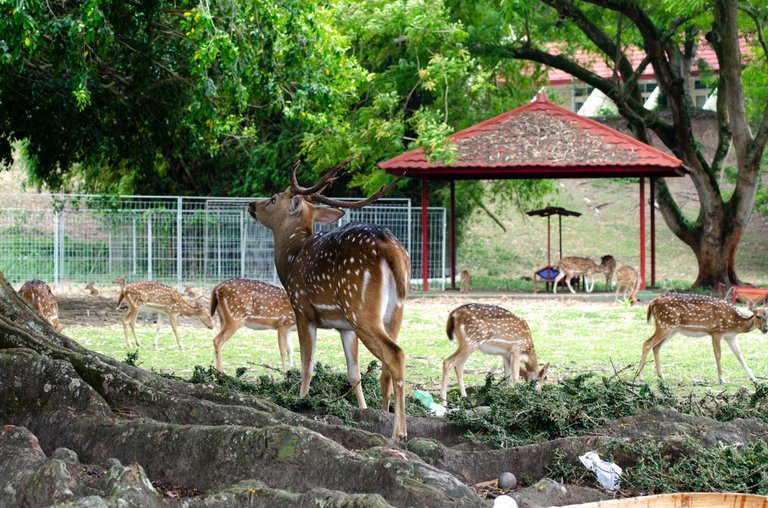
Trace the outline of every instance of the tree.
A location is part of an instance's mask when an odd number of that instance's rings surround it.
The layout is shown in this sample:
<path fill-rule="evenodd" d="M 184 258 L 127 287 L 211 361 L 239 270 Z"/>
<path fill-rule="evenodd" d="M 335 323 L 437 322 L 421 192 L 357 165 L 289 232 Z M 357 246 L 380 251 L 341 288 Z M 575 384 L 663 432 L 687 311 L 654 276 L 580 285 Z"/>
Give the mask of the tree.
<path fill-rule="evenodd" d="M 740 284 L 735 265 L 735 255 L 746 226 L 753 212 L 761 162 L 768 139 L 768 98 L 757 86 L 768 69 L 768 46 L 764 35 L 768 14 L 761 2 L 729 0 L 704 0 L 649 2 L 618 2 L 610 0 L 543 0 L 539 1 L 515 0 L 501 3 L 491 1 L 478 3 L 476 9 L 483 11 L 495 9 L 510 31 L 500 32 L 476 30 L 471 50 L 487 57 L 521 59 L 563 70 L 611 98 L 637 138 L 649 144 L 651 131 L 688 167 L 700 201 L 699 215 L 692 220 L 684 216 L 664 181 L 659 181 L 657 199 L 667 225 L 696 255 L 699 272 L 694 285 L 711 287 L 719 283 Z M 685 85 L 700 44 L 711 44 L 717 55 L 720 73 L 716 76 L 718 139 L 714 153 L 708 156 L 694 135 L 691 122 L 695 110 Z M 637 84 L 642 73 L 650 65 L 669 104 L 670 118 L 645 108 Z M 574 57 L 577 49 L 601 56 L 615 71 L 609 79 L 599 77 Z M 735 156 L 738 174 L 733 192 L 725 192 L 718 178 L 731 145 Z M 629 56 L 630 50 L 643 50 L 644 58 L 634 67 Z M 742 55 L 740 40 L 746 40 L 750 51 Z"/>
<path fill-rule="evenodd" d="M 7 162 L 13 141 L 22 141 L 33 179 L 52 188 L 109 193 L 147 193 L 246 194 L 274 190 L 285 183 L 288 167 L 296 159 L 304 132 L 329 129 L 329 119 L 343 115 L 357 98 L 358 81 L 364 81 L 367 75 L 345 51 L 346 44 L 329 23 L 329 11 L 318 2 L 301 0 L 248 2 L 214 1 L 113 2 L 102 0 L 76 2 L 31 0 L 4 3 L 0 26 L 0 155 Z"/>

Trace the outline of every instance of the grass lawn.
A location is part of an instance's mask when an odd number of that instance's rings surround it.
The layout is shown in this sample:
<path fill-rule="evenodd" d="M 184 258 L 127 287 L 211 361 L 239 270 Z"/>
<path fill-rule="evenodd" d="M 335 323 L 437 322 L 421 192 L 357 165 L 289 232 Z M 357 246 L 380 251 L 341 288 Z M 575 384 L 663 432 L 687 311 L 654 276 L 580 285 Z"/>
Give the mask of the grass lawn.
<path fill-rule="evenodd" d="M 645 322 L 645 306 L 627 307 L 620 304 L 548 299 L 536 300 L 502 296 L 474 300 L 499 305 L 517 314 L 529 323 L 539 357 L 544 362 L 551 362 L 550 379 L 554 380 L 587 371 L 610 374 L 619 369 L 625 379 L 631 379 L 639 360 L 642 343 L 653 333 L 653 325 Z M 414 298 L 408 301 L 399 342 L 406 352 L 408 394 L 418 387 L 437 395 L 440 387 L 442 360 L 455 350 L 456 345 L 445 336 L 445 322 L 450 311 L 459 305 L 473 301 L 472 297 L 451 297 Z M 694 338 L 677 335 L 663 347 L 661 355 L 666 379 L 675 391 L 732 390 L 751 384 L 737 360 L 723 343 L 722 363 L 727 383 L 722 386 L 717 383 L 716 369 L 709 337 Z M 156 328 L 153 323 L 137 322 L 137 330 L 144 346 L 139 353 L 138 364 L 143 368 L 189 378 L 196 365 L 207 367 L 214 364 L 212 340 L 218 329 L 209 330 L 180 319 L 180 331 L 185 349 L 179 352 L 167 318 L 163 318 L 158 351 L 151 348 Z M 241 328 L 223 348 L 223 359 L 226 372 L 233 375 L 239 367 L 247 368 L 246 376 L 281 375 L 276 332 L 258 332 Z M 88 348 L 123 361 L 135 349 L 126 347 L 121 324 L 98 327 L 72 326 L 63 332 Z M 743 336 L 740 343 L 746 361 L 758 378 L 768 379 L 768 356 L 762 334 L 754 331 Z M 316 360 L 339 372 L 345 371 L 344 355 L 336 331 L 323 330 L 318 334 Z M 478 351 L 466 362 L 465 381 L 467 387 L 482 384 L 488 371 L 502 376 L 502 361 L 500 357 L 486 355 Z M 644 377 L 649 382 L 657 381 L 651 353 Z M 374 358 L 361 344 L 360 365 L 364 368 Z M 295 368 L 300 364 L 297 336 L 292 332 Z M 450 387 L 456 388 L 456 379 L 452 373 Z"/>

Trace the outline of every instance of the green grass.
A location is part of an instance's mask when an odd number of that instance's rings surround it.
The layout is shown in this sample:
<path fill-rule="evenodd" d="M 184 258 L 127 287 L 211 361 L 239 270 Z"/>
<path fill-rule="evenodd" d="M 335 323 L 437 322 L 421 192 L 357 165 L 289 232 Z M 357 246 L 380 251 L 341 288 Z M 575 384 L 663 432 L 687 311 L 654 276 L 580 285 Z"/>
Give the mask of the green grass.
<path fill-rule="evenodd" d="M 615 257 L 619 266 L 626 264 L 639 267 L 639 211 L 638 182 L 598 179 L 588 181 L 562 180 L 558 183 L 560 189 L 557 195 L 547 197 L 546 204 L 582 213 L 580 217 L 562 217 L 563 255 L 596 257 L 610 253 Z M 506 228 L 506 233 L 482 211 L 476 212 L 466 226 L 458 251 L 459 270 L 467 269 L 473 277 L 473 288 L 478 289 L 530 289 L 533 271 L 547 265 L 547 218 L 531 217 L 511 209 L 501 209 L 488 204 Z M 656 217 L 657 287 L 672 285 L 690 287 L 697 275 L 697 265 L 694 253 L 670 231 L 657 210 Z M 764 219 L 756 213 L 741 242 L 737 255 L 737 271 L 742 280 L 761 285 L 768 285 L 768 258 L 764 254 L 768 245 L 768 238 L 758 225 Z M 551 217 L 551 263 L 555 263 L 560 256 L 559 246 L 558 217 Z M 691 196 L 696 194 L 692 192 L 682 193 L 681 206 L 687 217 L 693 219 L 698 211 L 698 204 Z M 650 208 L 646 206 L 647 277 L 650 283 Z M 598 212 L 594 211 L 595 206 L 606 203 Z"/>
<path fill-rule="evenodd" d="M 627 307 L 620 304 L 543 300 L 527 300 L 504 297 L 481 301 L 500 305 L 523 317 L 530 325 L 540 361 L 551 363 L 550 378 L 554 380 L 588 371 L 608 375 L 619 369 L 629 379 L 637 366 L 643 341 L 651 335 L 654 326 L 645 323 L 645 307 Z M 408 393 L 419 387 L 438 395 L 441 379 L 442 360 L 454 351 L 456 345 L 445 336 L 445 322 L 450 311 L 458 305 L 472 301 L 472 297 L 416 298 L 408 302 L 399 342 L 406 352 Z M 677 335 L 664 346 L 661 356 L 666 379 L 674 391 L 735 389 L 751 384 L 735 358 L 724 344 L 722 363 L 727 382 L 724 386 L 718 385 L 710 337 L 693 338 Z M 210 330 L 181 321 L 180 330 L 185 350 L 179 352 L 169 325 L 164 317 L 157 351 L 152 348 L 155 327 L 153 323 L 139 322 L 137 328 L 144 347 L 140 350 L 137 363 L 143 368 L 189 378 L 196 366 L 214 365 L 212 339 L 218 330 Z M 281 377 L 276 332 L 258 332 L 241 328 L 223 348 L 225 372 L 233 376 L 238 368 L 245 367 L 247 378 L 263 375 Z M 121 325 L 99 327 L 71 326 L 63 332 L 91 349 L 123 361 L 134 349 L 126 346 Z M 742 337 L 740 343 L 745 359 L 758 378 L 768 379 L 768 356 L 765 352 L 765 340 L 759 332 L 754 331 Z M 339 372 L 345 372 L 345 358 L 336 331 L 321 330 L 318 334 L 316 360 Z M 466 386 L 482 386 L 487 372 L 502 376 L 502 359 L 478 351 L 466 362 L 465 377 Z M 657 380 L 651 357 L 645 371 L 645 379 L 651 383 Z M 361 345 L 359 365 L 364 366 L 375 358 Z M 294 367 L 298 367 L 300 360 L 297 335 L 293 332 Z M 456 379 L 452 373 L 449 387 L 456 388 Z"/>

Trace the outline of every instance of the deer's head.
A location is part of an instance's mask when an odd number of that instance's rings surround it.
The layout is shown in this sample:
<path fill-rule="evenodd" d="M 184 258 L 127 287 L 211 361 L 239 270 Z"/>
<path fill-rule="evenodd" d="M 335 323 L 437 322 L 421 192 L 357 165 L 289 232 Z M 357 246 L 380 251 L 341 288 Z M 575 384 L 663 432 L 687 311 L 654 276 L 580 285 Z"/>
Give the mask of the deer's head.
<path fill-rule="evenodd" d="M 765 334 L 768 334 L 768 309 L 764 308 L 754 309 L 753 311 L 755 319 L 755 325 L 759 330 Z"/>
<path fill-rule="evenodd" d="M 329 224 L 341 218 L 345 213 L 341 208 L 361 208 L 378 200 L 396 184 L 397 180 L 382 188 L 371 196 L 362 201 L 353 202 L 330 199 L 322 195 L 323 191 L 336 180 L 339 169 L 347 164 L 347 162 L 340 164 L 324 174 L 313 187 L 303 187 L 299 185 L 296 176 L 296 171 L 299 166 L 298 162 L 293 165 L 291 172 L 291 186 L 284 191 L 274 195 L 270 198 L 259 202 L 253 202 L 249 204 L 249 211 L 250 215 L 275 233 L 282 231 L 294 231 L 298 229 L 310 230 L 314 222 L 322 224 Z M 316 207 L 315 203 L 321 203 L 333 208 L 321 207 Z"/>

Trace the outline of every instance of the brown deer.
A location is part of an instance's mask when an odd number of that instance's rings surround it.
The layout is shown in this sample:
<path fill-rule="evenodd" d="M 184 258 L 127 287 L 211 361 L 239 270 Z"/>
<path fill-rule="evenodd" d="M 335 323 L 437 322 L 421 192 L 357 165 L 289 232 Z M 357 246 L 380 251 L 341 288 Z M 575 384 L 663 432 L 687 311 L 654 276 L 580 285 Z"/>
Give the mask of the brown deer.
<path fill-rule="evenodd" d="M 285 290 L 259 281 L 235 278 L 222 282 L 213 288 L 211 295 L 210 316 L 218 312 L 221 330 L 213 340 L 217 369 L 223 373 L 222 350 L 225 343 L 243 326 L 256 330 L 277 330 L 279 348 L 283 371 L 292 368 L 292 350 L 289 335 L 290 329 L 295 329 L 296 318 Z"/>
<path fill-rule="evenodd" d="M 95 287 L 94 282 L 89 282 L 84 286 L 83 290 L 87 292 L 92 296 L 98 296 L 99 294 L 99 290 Z"/>
<path fill-rule="evenodd" d="M 656 371 L 659 378 L 663 379 L 659 354 L 661 346 L 676 333 L 694 337 L 710 335 L 716 362 L 719 382 L 724 383 L 720 364 L 721 350 L 721 340 L 725 339 L 751 380 L 755 383 L 755 377 L 747 366 L 738 346 L 737 335 L 749 332 L 756 328 L 764 333 L 768 333 L 768 309 L 756 309 L 750 317 L 743 317 L 732 304 L 710 296 L 702 295 L 669 293 L 655 298 L 649 305 L 647 311 L 647 321 L 653 316 L 655 323 L 655 330 L 652 336 L 644 342 L 637 377 L 642 380 L 642 374 L 648 352 L 653 349 Z"/>
<path fill-rule="evenodd" d="M 597 272 L 605 273 L 609 281 L 608 274 L 612 274 L 616 264 L 615 259 L 609 255 L 602 256 L 600 265 L 590 258 L 578 257 L 566 257 L 558 260 L 556 265 L 560 270 L 554 281 L 553 293 L 557 294 L 557 287 L 560 281 L 564 278 L 571 293 L 575 293 L 570 283 L 572 276 L 582 276 L 584 279 L 584 284 L 587 292 L 591 293 L 594 287 L 594 274 Z"/>
<path fill-rule="evenodd" d="M 211 317 L 206 309 L 198 303 L 190 304 L 175 290 L 165 285 L 151 281 L 136 281 L 123 286 L 118 300 L 117 309 L 123 301 L 127 304 L 128 310 L 122 319 L 127 347 L 131 347 L 128 335 L 129 326 L 137 347 L 142 347 L 135 331 L 135 320 L 140 310 L 145 307 L 158 312 L 157 328 L 154 343 L 156 350 L 160 321 L 159 313 L 167 314 L 179 349 L 183 349 L 177 329 L 177 316 L 182 315 L 199 319 L 206 327 L 213 328 L 213 323 Z"/>
<path fill-rule="evenodd" d="M 628 295 L 631 303 L 633 306 L 638 300 L 637 296 L 640 288 L 640 279 L 638 271 L 633 267 L 626 265 L 615 271 L 615 282 L 616 288 L 615 297 L 615 301 L 618 301 L 618 296 L 620 291 L 623 290 L 623 299 L 626 300 Z"/>
<path fill-rule="evenodd" d="M 121 290 L 126 286 L 126 281 L 127 277 L 126 275 L 122 275 L 117 277 L 111 282 L 118 285 L 119 285 Z"/>
<path fill-rule="evenodd" d="M 538 380 L 537 389 L 540 390 L 548 375 L 549 363 L 539 370 L 537 356 L 527 322 L 514 314 L 500 307 L 493 305 L 470 303 L 461 306 L 453 310 L 448 317 L 446 331 L 449 339 L 456 337 L 458 349 L 444 360 L 442 373 L 441 400 L 444 405 L 447 400 L 447 391 L 448 377 L 452 368 L 455 368 L 461 396 L 466 397 L 463 376 L 464 365 L 471 354 L 478 349 L 484 353 L 503 356 L 505 376 L 510 377 L 516 383 L 521 376 L 527 382 Z M 521 369 L 521 361 L 526 367 Z"/>
<path fill-rule="evenodd" d="M 472 285 L 472 280 L 471 276 L 467 270 L 462 270 L 460 273 L 460 292 L 467 292 L 471 291 Z"/>
<path fill-rule="evenodd" d="M 46 320 L 50 323 L 57 332 L 61 332 L 63 328 L 58 316 L 58 302 L 49 285 L 40 280 L 35 279 L 26 282 L 19 290 L 19 295 L 23 298 Z"/>
<path fill-rule="evenodd" d="M 307 395 L 314 367 L 314 347 L 317 328 L 336 328 L 340 333 L 346 359 L 348 379 L 353 386 L 360 408 L 366 407 L 360 383 L 360 374 L 357 357 L 357 336 L 382 365 L 380 382 L 384 411 L 389 410 L 390 392 L 394 387 L 394 419 L 393 439 L 407 439 L 405 408 L 405 359 L 403 351 L 396 342 L 401 325 L 410 277 L 410 261 L 407 251 L 388 229 L 377 225 L 351 223 L 330 232 L 313 234 L 312 223 L 329 224 L 341 218 L 345 212 L 336 208 L 317 207 L 318 202 L 333 207 L 360 208 L 376 201 L 393 186 L 394 182 L 361 202 L 338 201 L 322 196 L 322 191 L 332 182 L 341 166 L 334 168 L 321 177 L 317 184 L 309 188 L 300 187 L 295 175 L 298 165 L 294 165 L 291 174 L 292 186 L 268 199 L 249 204 L 249 213 L 273 232 L 276 269 L 296 315 L 301 357 L 301 396 Z"/>

